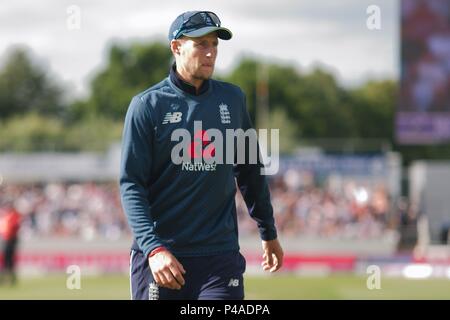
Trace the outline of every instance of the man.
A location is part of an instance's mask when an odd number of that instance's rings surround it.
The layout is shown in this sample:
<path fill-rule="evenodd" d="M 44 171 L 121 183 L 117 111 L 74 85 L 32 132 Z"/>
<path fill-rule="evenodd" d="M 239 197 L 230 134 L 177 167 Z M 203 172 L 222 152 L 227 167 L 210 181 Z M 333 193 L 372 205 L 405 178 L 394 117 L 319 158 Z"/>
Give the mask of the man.
<path fill-rule="evenodd" d="M 132 248 L 130 260 L 130 281 L 132 299 L 244 299 L 243 276 L 246 261 L 239 251 L 235 197 L 236 191 L 236 179 L 252 216 L 258 222 L 264 253 L 263 269 L 274 272 L 282 266 L 283 252 L 277 238 L 268 186 L 264 175 L 259 172 L 263 164 L 232 164 L 224 163 L 204 164 L 205 159 L 215 156 L 215 144 L 204 130 L 215 128 L 225 135 L 225 129 L 251 129 L 251 123 L 246 109 L 244 93 L 236 86 L 211 79 L 217 54 L 218 39 L 229 40 L 232 36 L 231 31 L 222 27 L 219 18 L 213 12 L 191 11 L 179 15 L 172 24 L 169 33 L 170 48 L 175 59 L 168 78 L 134 97 L 131 102 L 126 116 L 123 134 L 120 185 L 122 204 L 135 239 Z M 197 164 L 174 161 L 172 152 L 177 143 L 172 136 L 177 128 L 187 130 L 193 139 L 187 149 L 188 157 Z M 200 120 L 203 129 L 197 129 Z"/>
<path fill-rule="evenodd" d="M 15 266 L 16 252 L 18 240 L 18 236 L 21 220 L 21 216 L 14 207 L 14 206 L 7 202 L 4 208 L 0 208 L 0 235 L 3 241 L 3 265 L 2 272 L 0 276 L 0 282 L 7 282 L 11 285 L 15 285 L 17 280 L 15 270 Z"/>

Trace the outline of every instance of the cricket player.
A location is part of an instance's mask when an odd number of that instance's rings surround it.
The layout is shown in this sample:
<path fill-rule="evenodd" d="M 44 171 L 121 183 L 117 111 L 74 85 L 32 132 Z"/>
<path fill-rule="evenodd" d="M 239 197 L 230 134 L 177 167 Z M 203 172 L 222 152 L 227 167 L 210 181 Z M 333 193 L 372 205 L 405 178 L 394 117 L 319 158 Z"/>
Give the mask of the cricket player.
<path fill-rule="evenodd" d="M 211 161 L 219 147 L 218 142 L 208 135 L 207 129 L 215 129 L 225 137 L 227 129 L 252 129 L 246 106 L 245 95 L 238 86 L 211 79 L 214 70 L 219 41 L 232 39 L 232 31 L 221 26 L 221 21 L 215 13 L 207 11 L 190 11 L 179 15 L 171 24 L 168 38 L 175 61 L 168 76 L 159 83 L 133 97 L 126 115 L 123 134 L 120 180 L 120 188 L 122 204 L 134 237 L 130 258 L 130 282 L 132 299 L 244 299 L 243 275 L 246 267 L 246 261 L 239 251 L 238 232 L 235 197 L 238 186 L 242 193 L 251 215 L 258 225 L 263 249 L 263 269 L 274 273 L 282 266 L 283 252 L 277 237 L 268 185 L 265 176 L 261 174 L 262 163 L 228 163 L 224 161 Z M 186 133 L 189 137 L 182 162 L 174 160 L 175 149 L 180 140 L 177 132 Z"/>

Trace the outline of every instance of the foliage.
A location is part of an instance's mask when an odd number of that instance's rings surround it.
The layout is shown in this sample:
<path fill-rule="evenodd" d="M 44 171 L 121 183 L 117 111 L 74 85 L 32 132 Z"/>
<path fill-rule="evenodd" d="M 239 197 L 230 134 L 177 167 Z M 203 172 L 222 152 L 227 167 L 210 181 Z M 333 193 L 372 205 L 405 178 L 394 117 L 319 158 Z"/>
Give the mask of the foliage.
<path fill-rule="evenodd" d="M 134 95 L 157 83 L 167 76 L 172 59 L 168 44 L 150 43 L 115 44 L 110 48 L 105 67 L 94 76 L 90 86 L 90 95 L 85 99 L 64 103 L 63 92 L 42 66 L 36 63 L 30 52 L 23 49 L 12 50 L 0 72 L 0 150 L 19 151 L 58 150 L 106 150 L 111 143 L 120 139 L 123 121 L 129 102 Z M 405 165 L 416 159 L 441 159 L 450 157 L 450 146 L 402 146 L 395 143 L 394 129 L 395 109 L 398 87 L 394 80 L 370 81 L 359 87 L 350 89 L 341 87 L 331 72 L 318 68 L 306 73 L 288 64 L 264 62 L 267 72 L 269 128 L 280 128 L 281 152 L 290 152 L 301 144 L 319 144 L 324 141 L 342 151 L 345 145 L 367 147 L 371 139 L 385 144 L 402 153 Z M 222 80 L 237 84 L 246 94 L 247 106 L 254 124 L 262 109 L 258 104 L 257 87 L 262 84 L 260 76 L 263 62 L 251 57 L 243 57 L 229 74 L 216 76 Z"/>

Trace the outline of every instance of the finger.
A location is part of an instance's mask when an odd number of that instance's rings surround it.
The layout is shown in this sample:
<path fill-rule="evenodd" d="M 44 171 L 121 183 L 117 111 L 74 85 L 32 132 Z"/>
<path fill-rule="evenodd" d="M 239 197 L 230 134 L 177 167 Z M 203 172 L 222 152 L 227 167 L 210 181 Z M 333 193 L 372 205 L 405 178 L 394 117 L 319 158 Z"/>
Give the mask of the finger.
<path fill-rule="evenodd" d="M 170 270 L 173 276 L 180 286 L 183 286 L 185 283 L 184 279 L 182 275 L 182 271 L 180 270 L 176 264 L 174 264 L 170 266 Z"/>
<path fill-rule="evenodd" d="M 273 256 L 273 263 L 274 261 L 272 268 L 271 267 L 270 272 L 274 272 L 278 270 L 279 268 L 278 258 L 274 255 Z"/>
<path fill-rule="evenodd" d="M 160 280 L 160 284 L 162 287 L 166 287 L 167 289 L 168 283 L 168 279 L 167 281 L 166 277 L 162 271 L 161 270 L 158 274 L 158 276 Z"/>
<path fill-rule="evenodd" d="M 168 288 L 173 289 L 180 289 L 181 287 L 181 286 L 174 277 L 170 269 L 165 269 L 164 271 L 164 275 L 167 281 L 167 284 Z"/>
<path fill-rule="evenodd" d="M 163 270 L 162 270 L 158 272 L 158 276 L 160 280 L 160 286 L 167 288 L 171 288 L 170 287 L 169 281 Z"/>
<path fill-rule="evenodd" d="M 163 271 L 160 271 L 158 275 L 159 275 L 159 278 L 161 282 L 161 287 L 167 288 L 171 288 L 171 286 L 168 279 L 164 273 Z"/>
<path fill-rule="evenodd" d="M 160 277 L 157 273 L 153 273 L 153 276 L 154 280 L 158 286 L 163 286 L 163 283 Z"/>
<path fill-rule="evenodd" d="M 270 266 L 274 265 L 273 264 L 273 261 L 272 254 L 269 252 L 265 252 L 266 260 L 267 264 Z"/>
<path fill-rule="evenodd" d="M 283 255 L 281 252 L 281 254 L 277 256 L 278 262 L 278 269 L 280 269 L 283 265 Z"/>
<path fill-rule="evenodd" d="M 267 262 L 263 262 L 262 265 L 262 267 L 264 271 L 267 271 L 272 267 L 268 265 Z"/>
<path fill-rule="evenodd" d="M 176 261 L 176 262 L 178 266 L 178 267 L 184 275 L 186 272 L 182 264 L 177 260 Z"/>

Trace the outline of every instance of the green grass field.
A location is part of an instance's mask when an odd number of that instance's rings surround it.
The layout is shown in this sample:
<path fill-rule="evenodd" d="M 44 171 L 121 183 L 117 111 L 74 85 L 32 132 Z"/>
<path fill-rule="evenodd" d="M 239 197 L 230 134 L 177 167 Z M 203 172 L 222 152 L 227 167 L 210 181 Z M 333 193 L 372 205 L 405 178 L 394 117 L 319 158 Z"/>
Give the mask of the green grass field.
<path fill-rule="evenodd" d="M 366 278 L 348 275 L 336 275 L 328 277 L 300 277 L 285 275 L 277 275 L 269 277 L 263 277 L 247 276 L 245 281 L 246 293 L 246 299 L 324 299 L 450 299 L 450 279 L 412 280 L 386 278 L 381 280 L 381 290 L 367 290 L 366 285 Z M 129 299 L 129 284 L 127 275 L 112 275 L 92 277 L 82 277 L 80 290 L 67 290 L 65 275 L 53 275 L 40 278 L 21 278 L 16 287 L 0 287 L 0 299 L 62 299 L 66 300 L 75 299 Z"/>

